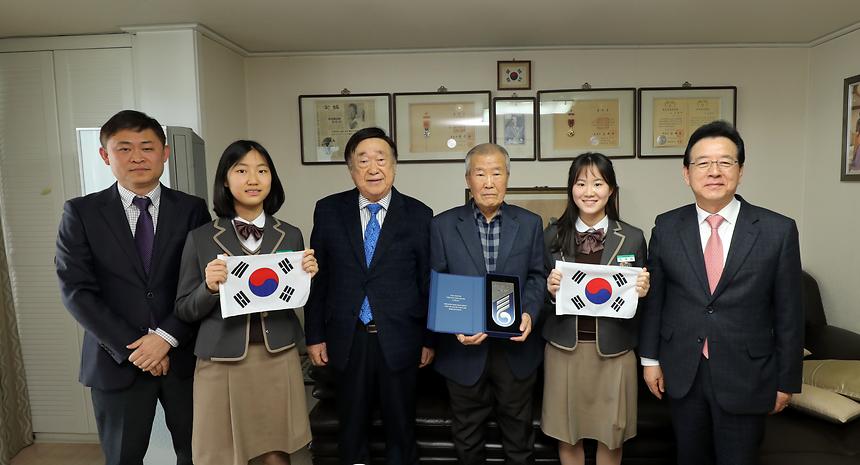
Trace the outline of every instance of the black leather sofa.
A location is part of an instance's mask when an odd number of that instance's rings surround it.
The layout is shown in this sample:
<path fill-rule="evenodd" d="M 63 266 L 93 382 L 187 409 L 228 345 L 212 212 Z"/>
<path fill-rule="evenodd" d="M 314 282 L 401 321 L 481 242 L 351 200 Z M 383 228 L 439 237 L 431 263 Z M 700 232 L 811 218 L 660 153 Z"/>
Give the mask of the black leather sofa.
<path fill-rule="evenodd" d="M 860 420 L 844 425 L 837 425 L 807 415 L 789 408 L 778 415 L 768 417 L 765 437 L 761 446 L 761 461 L 763 465 L 860 465 Z M 457 460 L 451 437 L 451 417 L 444 380 L 432 370 L 426 369 L 420 372 L 416 422 L 416 436 L 421 464 L 456 464 Z M 653 397 L 640 381 L 637 436 L 625 443 L 623 463 L 630 465 L 674 464 L 675 444 L 666 404 Z M 803 297 L 806 316 L 806 346 L 813 354 L 807 358 L 860 360 L 860 334 L 827 324 L 817 283 L 809 274 L 803 274 Z M 319 401 L 309 414 L 313 438 L 310 448 L 316 465 L 337 464 L 337 438 L 338 424 L 333 396 L 335 379 L 329 369 L 311 369 L 315 383 L 313 394 Z M 535 455 L 538 464 L 558 464 L 556 442 L 542 433 L 539 428 L 542 385 L 538 383 L 535 390 L 535 404 L 534 427 L 536 431 Z M 497 424 L 492 420 L 487 423 L 487 457 L 489 463 L 504 463 Z M 378 413 L 371 428 L 371 459 L 373 464 L 384 463 L 384 437 Z M 586 442 L 587 463 L 594 464 L 594 444 Z"/>

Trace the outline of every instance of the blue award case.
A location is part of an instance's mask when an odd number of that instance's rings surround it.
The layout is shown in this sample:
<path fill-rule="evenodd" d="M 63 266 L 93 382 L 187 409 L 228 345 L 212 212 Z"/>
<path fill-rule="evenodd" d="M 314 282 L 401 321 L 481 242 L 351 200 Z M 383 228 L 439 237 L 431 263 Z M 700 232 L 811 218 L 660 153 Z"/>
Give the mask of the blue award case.
<path fill-rule="evenodd" d="M 427 328 L 435 332 L 468 335 L 484 332 L 493 337 L 509 338 L 520 335 L 519 327 L 522 320 L 519 282 L 518 277 L 493 274 L 485 276 L 469 276 L 441 273 L 431 270 L 430 297 Z"/>

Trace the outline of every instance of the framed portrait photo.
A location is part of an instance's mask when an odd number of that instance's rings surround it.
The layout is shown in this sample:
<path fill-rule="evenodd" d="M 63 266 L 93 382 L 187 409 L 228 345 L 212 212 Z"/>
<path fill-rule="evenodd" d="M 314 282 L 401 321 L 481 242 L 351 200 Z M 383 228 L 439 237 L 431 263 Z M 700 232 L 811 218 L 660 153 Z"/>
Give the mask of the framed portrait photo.
<path fill-rule="evenodd" d="M 512 205 L 516 205 L 539 215 L 542 219 L 544 229 L 551 220 L 560 218 L 567 206 L 567 192 L 565 187 L 534 186 L 536 187 L 508 187 L 505 196 L 505 202 Z M 471 193 L 469 189 L 465 189 L 465 201 L 468 203 L 471 198 Z"/>
<path fill-rule="evenodd" d="M 570 160 L 584 152 L 599 152 L 611 158 L 635 158 L 635 88 L 609 88 L 605 89 L 549 90 L 538 92 L 538 139 L 539 143 L 538 160 Z"/>
<path fill-rule="evenodd" d="M 497 90 L 527 90 L 531 89 L 532 76 L 531 65 L 531 61 L 497 61 Z"/>
<path fill-rule="evenodd" d="M 640 88 L 638 92 L 639 122 L 638 148 L 640 158 L 659 157 L 682 157 L 691 133 L 701 126 L 716 120 L 724 120 L 736 126 L 737 87 L 732 86 L 720 87 L 686 87 Z"/>
<path fill-rule="evenodd" d="M 467 151 L 476 145 L 490 141 L 491 114 L 490 105 L 490 91 L 448 91 L 433 93 L 394 93 L 394 135 L 399 153 L 398 162 L 462 162 Z"/>
<path fill-rule="evenodd" d="M 840 181 L 860 181 L 860 74 L 844 79 L 843 102 L 842 147 L 840 155 Z"/>
<path fill-rule="evenodd" d="M 345 163 L 343 150 L 347 141 L 356 131 L 368 127 L 379 127 L 391 135 L 391 94 L 331 94 L 327 95 L 302 95 L 298 97 L 299 104 L 300 137 L 302 165 Z"/>
<path fill-rule="evenodd" d="M 531 97 L 495 97 L 493 101 L 493 142 L 505 148 L 508 152 L 512 160 L 534 160 L 536 155 L 537 143 L 536 135 L 535 98 Z"/>

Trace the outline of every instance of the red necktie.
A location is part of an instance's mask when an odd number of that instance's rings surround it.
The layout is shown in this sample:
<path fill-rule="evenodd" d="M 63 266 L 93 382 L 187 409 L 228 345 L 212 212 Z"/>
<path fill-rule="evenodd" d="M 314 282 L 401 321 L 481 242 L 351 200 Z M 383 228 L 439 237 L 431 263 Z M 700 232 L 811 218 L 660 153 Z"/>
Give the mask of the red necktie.
<path fill-rule="evenodd" d="M 715 214 L 709 216 L 706 220 L 711 229 L 711 233 L 704 250 L 704 260 L 709 284 L 710 292 L 713 293 L 720 279 L 724 267 L 723 252 L 723 245 L 718 232 L 719 225 L 725 220 L 722 216 Z M 705 358 L 709 358 L 708 342 L 706 338 L 701 352 Z"/>

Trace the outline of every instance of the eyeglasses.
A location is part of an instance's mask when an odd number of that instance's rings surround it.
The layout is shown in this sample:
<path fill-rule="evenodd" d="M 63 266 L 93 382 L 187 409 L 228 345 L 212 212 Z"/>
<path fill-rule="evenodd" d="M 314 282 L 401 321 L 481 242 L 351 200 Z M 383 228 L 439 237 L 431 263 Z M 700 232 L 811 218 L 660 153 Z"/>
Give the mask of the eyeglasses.
<path fill-rule="evenodd" d="M 739 163 L 738 160 L 728 159 L 722 159 L 718 160 L 700 160 L 691 164 L 700 171 L 706 171 L 710 169 L 711 165 L 716 165 L 719 171 L 724 171 L 729 170 L 735 165 Z"/>

